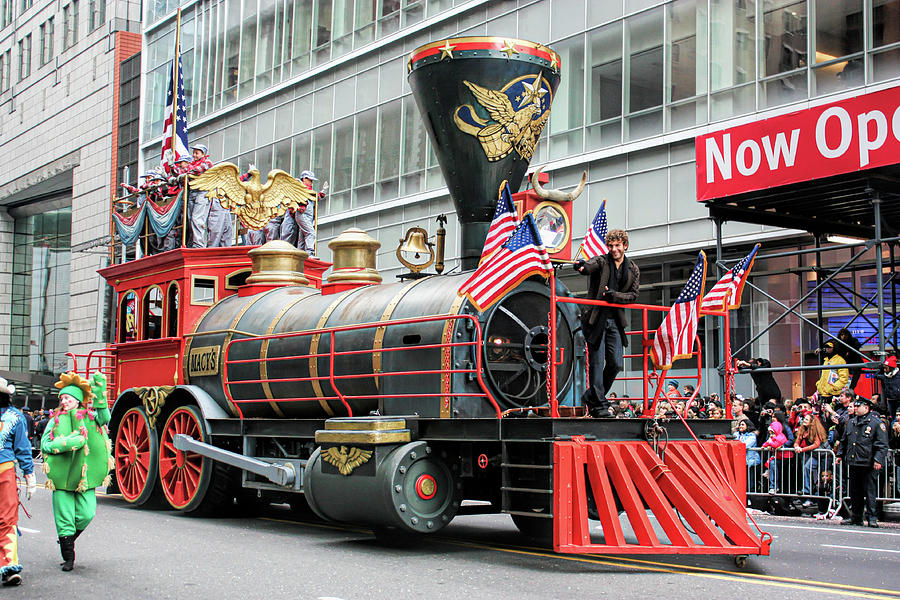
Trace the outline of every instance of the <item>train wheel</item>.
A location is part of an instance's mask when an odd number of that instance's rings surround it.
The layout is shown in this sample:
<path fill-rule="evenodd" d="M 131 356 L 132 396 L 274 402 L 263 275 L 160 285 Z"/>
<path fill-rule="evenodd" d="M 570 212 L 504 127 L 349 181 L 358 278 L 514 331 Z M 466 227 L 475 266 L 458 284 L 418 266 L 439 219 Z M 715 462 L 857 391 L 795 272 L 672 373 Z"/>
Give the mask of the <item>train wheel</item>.
<path fill-rule="evenodd" d="M 159 444 L 156 432 L 151 429 L 146 413 L 142 407 L 136 407 L 128 410 L 123 416 L 117 429 L 114 451 L 115 459 L 115 474 L 118 487 L 126 501 L 136 506 L 152 504 L 162 504 L 160 490 L 157 480 L 158 466 Z"/>
<path fill-rule="evenodd" d="M 169 417 L 161 433 L 159 457 L 159 473 L 163 494 L 170 505 L 176 509 L 200 515 L 210 514 L 227 506 L 232 500 L 231 487 L 226 466 L 195 453 L 178 451 L 174 445 L 174 435 L 185 434 L 201 442 L 209 443 L 209 435 L 198 409 L 193 406 L 183 406 L 176 409 Z"/>

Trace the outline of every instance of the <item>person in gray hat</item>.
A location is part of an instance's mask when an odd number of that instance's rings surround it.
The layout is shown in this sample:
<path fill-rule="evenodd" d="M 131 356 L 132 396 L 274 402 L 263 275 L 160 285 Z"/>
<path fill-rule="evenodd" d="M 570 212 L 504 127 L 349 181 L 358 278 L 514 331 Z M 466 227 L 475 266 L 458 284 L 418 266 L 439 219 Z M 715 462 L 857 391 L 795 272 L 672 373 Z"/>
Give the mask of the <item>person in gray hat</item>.
<path fill-rule="evenodd" d="M 327 190 L 327 182 L 316 196 L 316 200 L 309 203 L 304 210 L 292 211 L 285 215 L 281 228 L 281 239 L 289 241 L 300 249 L 308 252 L 311 256 L 315 256 L 316 246 L 316 203 L 324 198 Z M 313 190 L 313 182 L 319 181 L 311 170 L 304 170 L 300 176 L 301 182 L 309 188 Z"/>

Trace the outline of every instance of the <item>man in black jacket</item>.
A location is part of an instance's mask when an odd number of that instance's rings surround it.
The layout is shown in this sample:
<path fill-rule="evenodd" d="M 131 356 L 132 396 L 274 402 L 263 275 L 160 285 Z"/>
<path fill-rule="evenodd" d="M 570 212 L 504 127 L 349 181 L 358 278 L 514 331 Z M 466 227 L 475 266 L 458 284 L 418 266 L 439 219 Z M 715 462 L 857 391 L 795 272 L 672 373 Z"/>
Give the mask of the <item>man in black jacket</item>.
<path fill-rule="evenodd" d="M 606 395 L 619 372 L 623 369 L 624 347 L 628 345 L 625 330 L 627 322 L 624 309 L 601 306 L 589 306 L 583 315 L 582 323 L 589 353 L 590 385 L 581 399 L 593 417 L 609 416 Z M 574 265 L 575 271 L 590 277 L 587 299 L 606 301 L 613 304 L 627 304 L 636 302 L 639 293 L 640 273 L 638 266 L 624 255 L 628 245 L 628 234 L 623 230 L 615 229 L 608 232 L 605 240 L 609 250 L 607 254 L 594 257 L 587 261 L 577 260 Z"/>
<path fill-rule="evenodd" d="M 761 357 L 749 361 L 737 360 L 735 365 L 740 368 L 747 368 L 751 369 L 750 375 L 756 387 L 758 401 L 762 404 L 772 400 L 781 401 L 782 397 L 780 390 L 771 372 L 756 372 L 755 369 L 762 368 L 770 368 L 771 364 L 769 360 Z"/>
<path fill-rule="evenodd" d="M 869 527 L 877 527 L 877 485 L 878 473 L 885 465 L 888 446 L 887 427 L 878 414 L 871 411 L 870 400 L 860 397 L 855 402 L 856 414 L 848 420 L 841 439 L 839 460 L 847 461 L 849 468 L 849 491 L 851 502 L 851 518 L 841 523 L 849 525 L 862 525 L 864 505 Z"/>

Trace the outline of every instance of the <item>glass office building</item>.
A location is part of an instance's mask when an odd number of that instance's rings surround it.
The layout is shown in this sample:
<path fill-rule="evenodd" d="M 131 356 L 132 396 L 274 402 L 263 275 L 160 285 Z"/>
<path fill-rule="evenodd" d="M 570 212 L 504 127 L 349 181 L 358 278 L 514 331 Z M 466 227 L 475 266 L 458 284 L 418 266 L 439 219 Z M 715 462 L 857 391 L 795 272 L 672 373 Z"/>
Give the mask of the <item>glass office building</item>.
<path fill-rule="evenodd" d="M 488 36 L 520 38 L 548 44 L 562 56 L 562 79 L 532 165 L 544 165 L 554 188 L 574 185 L 586 169 L 589 183 L 574 207 L 573 231 L 576 245 L 601 202 L 606 198 L 610 226 L 629 230 L 631 254 L 642 267 L 642 301 L 666 304 L 680 291 L 698 249 L 715 247 L 715 230 L 704 206 L 695 201 L 694 137 L 706 132 L 896 85 L 900 76 L 900 0 L 609 0 L 201 0 L 182 3 L 182 47 L 191 138 L 207 144 L 213 160 L 297 172 L 310 167 L 331 190 L 320 211 L 319 254 L 328 261 L 327 241 L 351 226 L 361 227 L 382 242 L 378 265 L 387 282 L 400 272 L 393 245 L 410 225 L 435 231 L 434 217 L 448 213 L 448 269 L 459 252 L 453 208 L 405 78 L 408 53 L 422 44 L 454 36 Z M 168 66 L 173 52 L 176 0 L 157 0 L 145 4 L 141 148 L 145 167 L 158 162 Z M 784 364 L 801 364 L 815 335 L 790 317 L 749 349 Z M 769 247 L 804 247 L 811 239 L 789 230 L 727 222 L 723 230 L 727 258 L 740 255 L 760 239 Z M 753 281 L 787 302 L 808 290 L 809 265 L 772 263 Z M 748 339 L 776 314 L 769 302 L 749 291 L 735 316 L 737 341 Z M 778 375 L 785 395 L 802 394 L 812 376 Z M 848 283 L 863 294 L 872 273 L 858 272 Z M 855 311 L 836 302 L 828 314 L 837 319 Z M 708 365 L 718 360 L 715 344 L 708 344 Z M 579 277 L 566 277 L 573 289 L 585 288 Z M 739 389 L 750 394 L 750 382 L 738 382 Z"/>

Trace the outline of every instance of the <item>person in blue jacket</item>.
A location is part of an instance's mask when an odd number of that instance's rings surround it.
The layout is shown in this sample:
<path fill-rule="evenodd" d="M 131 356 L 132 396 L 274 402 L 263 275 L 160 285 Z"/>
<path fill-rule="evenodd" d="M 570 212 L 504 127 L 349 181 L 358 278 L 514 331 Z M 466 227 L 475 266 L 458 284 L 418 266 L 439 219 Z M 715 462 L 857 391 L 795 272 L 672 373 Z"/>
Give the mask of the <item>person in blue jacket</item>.
<path fill-rule="evenodd" d="M 15 586 L 20 584 L 22 567 L 18 555 L 18 486 L 16 478 L 16 462 L 23 473 L 26 483 L 26 499 L 30 500 L 36 488 L 36 483 L 26 421 L 22 412 L 11 405 L 11 397 L 16 388 L 0 377 L 0 541 L 0 580 L 3 586 Z"/>
<path fill-rule="evenodd" d="M 753 449 L 757 446 L 757 435 L 751 422 L 748 417 L 741 417 L 738 421 L 737 426 L 737 430 L 734 435 L 735 439 L 743 443 L 747 448 L 746 459 L 748 478 L 747 485 L 749 491 L 755 491 L 758 481 L 761 459 L 759 452 Z"/>

